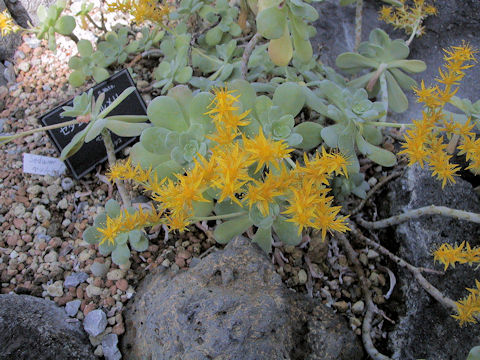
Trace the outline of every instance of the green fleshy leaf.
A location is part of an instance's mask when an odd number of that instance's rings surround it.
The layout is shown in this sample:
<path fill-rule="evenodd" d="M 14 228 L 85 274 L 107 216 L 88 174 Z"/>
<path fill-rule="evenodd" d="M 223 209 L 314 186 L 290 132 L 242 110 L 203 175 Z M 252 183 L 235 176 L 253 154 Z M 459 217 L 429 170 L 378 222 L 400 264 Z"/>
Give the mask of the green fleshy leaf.
<path fill-rule="evenodd" d="M 101 255 L 106 256 L 107 256 L 115 249 L 115 245 L 110 243 L 109 241 L 105 241 L 104 243 L 100 244 L 98 248 Z"/>
<path fill-rule="evenodd" d="M 110 76 L 109 72 L 105 69 L 97 66 L 93 68 L 93 75 L 92 75 L 95 81 L 95 82 L 99 83 L 107 79 Z"/>
<path fill-rule="evenodd" d="M 323 128 L 320 124 L 308 121 L 310 122 L 305 122 L 301 123 L 293 128 L 293 132 L 301 135 L 302 139 L 301 143 L 295 146 L 296 147 L 306 151 L 317 147 L 322 141 L 321 132 Z"/>
<path fill-rule="evenodd" d="M 253 242 L 258 244 L 262 249 L 267 254 L 271 253 L 272 249 L 272 241 L 273 241 L 271 233 L 271 227 L 267 227 L 269 228 L 259 228 L 253 237 Z"/>
<path fill-rule="evenodd" d="M 69 76 L 69 83 L 74 87 L 78 87 L 82 85 L 83 85 L 86 80 L 86 76 L 84 74 L 81 70 L 74 70 Z"/>
<path fill-rule="evenodd" d="M 230 220 L 218 225 L 217 226 L 214 231 L 214 237 L 217 242 L 221 244 L 225 244 L 235 237 L 240 235 L 248 229 L 253 224 L 248 215 L 244 215 L 237 218 Z"/>
<path fill-rule="evenodd" d="M 149 244 L 148 240 L 143 232 L 139 230 L 134 230 L 129 232 L 129 242 L 132 248 L 138 252 L 142 252 L 147 250 Z"/>
<path fill-rule="evenodd" d="M 55 30 L 60 34 L 64 35 L 68 35 L 72 33 L 76 26 L 75 19 L 74 17 L 67 15 L 66 15 L 59 18 L 55 25 Z"/>
<path fill-rule="evenodd" d="M 195 217 L 204 217 L 208 216 L 212 213 L 214 206 L 214 205 L 213 201 L 207 201 L 209 202 L 201 201 L 195 201 L 192 203 L 193 207 L 193 213 Z"/>
<path fill-rule="evenodd" d="M 305 95 L 302 90 L 301 86 L 296 83 L 288 82 L 279 86 L 275 91 L 273 97 L 273 104 L 280 107 L 285 114 L 291 114 L 294 118 L 301 111 L 305 103 Z"/>
<path fill-rule="evenodd" d="M 480 360 L 480 346 L 474 346 L 470 351 L 466 360 Z"/>
<path fill-rule="evenodd" d="M 302 237 L 298 232 L 299 228 L 293 222 L 285 221 L 288 219 L 283 216 L 277 216 L 273 224 L 273 228 L 279 239 L 286 245 L 291 245 L 295 246 L 301 243 Z"/>
<path fill-rule="evenodd" d="M 408 109 L 408 100 L 406 96 L 395 79 L 390 73 L 391 72 L 386 71 L 385 73 L 387 82 L 388 100 L 389 108 L 393 111 L 397 113 L 402 113 Z"/>
<path fill-rule="evenodd" d="M 130 255 L 130 251 L 127 245 L 123 244 L 124 245 L 119 245 L 113 250 L 112 255 L 112 262 L 119 266 L 126 263 L 129 259 Z"/>
<path fill-rule="evenodd" d="M 106 212 L 110 218 L 115 218 L 119 216 L 121 212 L 121 208 L 119 203 L 115 200 L 114 199 L 109 199 L 105 205 L 105 208 Z"/>
<path fill-rule="evenodd" d="M 278 6 L 273 6 L 265 9 L 259 12 L 256 18 L 257 30 L 261 35 L 268 39 L 277 39 L 283 36 L 283 30 L 286 24 L 286 11 L 277 7 Z"/>
<path fill-rule="evenodd" d="M 123 137 L 133 137 L 141 135 L 144 130 L 151 127 L 151 124 L 145 123 L 130 123 L 121 121 L 113 120 L 108 120 L 105 127 L 107 128 L 117 135 Z"/>
<path fill-rule="evenodd" d="M 152 123 L 156 126 L 179 132 L 186 131 L 188 127 L 182 111 L 177 101 L 170 97 L 166 96 L 161 96 L 152 100 L 147 109 L 147 115 Z"/>
<path fill-rule="evenodd" d="M 83 237 L 82 235 L 83 240 L 90 244 L 96 244 L 100 241 L 102 234 L 98 231 L 96 227 L 92 226 L 90 227 L 88 227 L 83 233 Z"/>
<path fill-rule="evenodd" d="M 168 153 L 162 155 L 154 154 L 146 150 L 142 144 L 139 142 L 134 145 L 130 151 L 130 157 L 134 165 L 139 164 L 142 168 L 147 169 L 151 167 L 154 168 L 164 162 L 170 160 L 170 154 Z"/>

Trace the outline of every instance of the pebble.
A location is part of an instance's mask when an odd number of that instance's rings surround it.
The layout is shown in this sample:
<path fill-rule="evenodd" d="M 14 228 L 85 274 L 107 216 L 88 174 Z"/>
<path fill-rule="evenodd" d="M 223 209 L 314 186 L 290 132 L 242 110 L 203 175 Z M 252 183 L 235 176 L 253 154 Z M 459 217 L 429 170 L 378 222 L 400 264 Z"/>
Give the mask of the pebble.
<path fill-rule="evenodd" d="M 88 279 L 88 275 L 84 272 L 76 272 L 69 275 L 65 278 L 64 285 L 65 288 L 73 287 L 77 287 L 79 284 L 84 282 Z"/>
<path fill-rule="evenodd" d="M 47 190 L 47 193 L 50 199 L 53 200 L 62 192 L 62 188 L 58 185 L 55 184 L 48 186 L 46 190 Z"/>
<path fill-rule="evenodd" d="M 369 249 L 367 253 L 367 258 L 370 260 L 375 259 L 379 257 L 379 255 L 375 250 Z"/>
<path fill-rule="evenodd" d="M 28 193 L 35 196 L 42 192 L 42 187 L 40 185 L 36 184 L 37 185 L 33 185 L 27 188 L 27 193 Z"/>
<path fill-rule="evenodd" d="M 368 262 L 368 258 L 366 254 L 362 252 L 359 256 L 359 261 L 365 266 L 367 266 Z"/>
<path fill-rule="evenodd" d="M 81 303 L 81 301 L 77 299 L 72 301 L 67 302 L 65 306 L 65 310 L 68 316 L 74 317 L 77 313 L 80 307 Z"/>
<path fill-rule="evenodd" d="M 47 210 L 46 209 L 44 205 L 38 205 L 34 208 L 33 213 L 34 217 L 40 222 L 44 223 L 43 222 L 50 219 L 51 217 L 51 213 Z"/>
<path fill-rule="evenodd" d="M 342 312 L 346 312 L 348 309 L 348 303 L 342 300 L 343 301 L 338 301 L 333 304 L 333 305 L 338 311 Z"/>
<path fill-rule="evenodd" d="M 102 357 L 104 355 L 102 345 L 98 345 L 94 352 L 94 356 L 95 355 L 98 357 Z"/>
<path fill-rule="evenodd" d="M 304 284 L 306 283 L 308 278 L 307 275 L 307 274 L 304 269 L 300 269 L 297 276 L 298 276 L 298 280 L 299 284 Z"/>
<path fill-rule="evenodd" d="M 105 357 L 106 360 L 118 360 L 122 357 L 120 352 L 118 348 L 118 335 L 113 333 L 107 335 L 103 337 L 102 342 L 103 353 Z"/>
<path fill-rule="evenodd" d="M 10 259 L 14 259 L 18 257 L 19 255 L 14 249 L 10 254 L 10 256 L 9 254 Z"/>
<path fill-rule="evenodd" d="M 58 208 L 64 210 L 66 210 L 68 207 L 68 202 L 66 198 L 61 199 L 57 205 Z"/>
<path fill-rule="evenodd" d="M 116 287 L 122 291 L 126 291 L 128 288 L 128 284 L 127 280 L 123 279 L 121 279 L 116 282 Z"/>
<path fill-rule="evenodd" d="M 106 273 L 107 275 L 108 268 L 106 264 L 97 262 L 95 262 L 91 265 L 90 266 L 90 270 L 95 277 L 104 277 Z"/>
<path fill-rule="evenodd" d="M 14 206 L 13 211 L 13 215 L 18 218 L 18 217 L 22 217 L 25 213 L 26 209 L 24 205 L 22 204 L 18 204 Z"/>
<path fill-rule="evenodd" d="M 109 280 L 116 281 L 121 279 L 125 277 L 126 271 L 121 269 L 116 269 L 109 271 L 107 274 L 107 279 Z"/>
<path fill-rule="evenodd" d="M 48 263 L 52 263 L 57 261 L 58 257 L 58 253 L 52 250 L 48 254 L 44 256 L 44 261 Z"/>
<path fill-rule="evenodd" d="M 48 286 L 46 290 L 49 295 L 55 297 L 59 297 L 63 295 L 63 288 L 62 281 L 57 281 L 52 284 Z"/>
<path fill-rule="evenodd" d="M 86 293 L 88 297 L 100 296 L 102 294 L 103 290 L 103 289 L 94 285 L 91 284 L 86 287 Z"/>
<path fill-rule="evenodd" d="M 355 302 L 352 306 L 352 312 L 356 315 L 360 315 L 363 313 L 365 306 L 364 302 L 362 300 Z"/>
<path fill-rule="evenodd" d="M 85 331 L 90 335 L 95 337 L 102 333 L 105 329 L 107 325 L 107 319 L 105 314 L 102 310 L 98 309 L 89 312 L 85 317 L 83 324 Z"/>

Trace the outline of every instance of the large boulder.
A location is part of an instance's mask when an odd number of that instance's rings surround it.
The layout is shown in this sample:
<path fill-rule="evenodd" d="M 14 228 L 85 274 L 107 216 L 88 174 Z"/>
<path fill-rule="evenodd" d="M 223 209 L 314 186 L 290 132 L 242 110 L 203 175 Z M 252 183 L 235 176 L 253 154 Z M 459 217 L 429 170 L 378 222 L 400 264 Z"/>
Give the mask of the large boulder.
<path fill-rule="evenodd" d="M 400 317 L 389 339 L 394 359 L 465 360 L 471 347 L 478 344 L 480 333 L 480 326 L 468 326 L 460 327 L 449 309 L 445 309 L 425 292 L 408 271 L 400 267 L 398 276 L 399 284 L 396 300 L 405 305 L 399 309 Z M 443 264 L 434 264 L 432 252 L 442 243 L 459 244 L 463 241 L 467 241 L 473 246 L 480 245 L 480 225 L 438 215 L 425 216 L 401 224 L 392 229 L 394 236 L 391 231 L 384 235 L 385 243 L 394 252 L 415 266 L 443 270 Z M 441 182 L 433 178 L 430 171 L 416 166 L 408 169 L 404 176 L 391 184 L 378 202 L 381 218 L 395 215 L 431 204 L 480 213 L 480 202 L 470 183 L 458 178 L 455 185 L 447 185 L 442 191 Z M 456 301 L 468 295 L 466 288 L 474 288 L 476 275 L 475 268 L 467 265 L 458 265 L 454 268 L 449 268 L 444 275 L 423 274 L 427 279 L 444 294 Z"/>
<path fill-rule="evenodd" d="M 64 310 L 51 301 L 26 295 L 6 294 L 8 295 L 0 295 L 0 359 L 7 359 L 16 360 L 25 359 L 46 360 L 57 359 L 94 360 L 95 357 L 87 336 L 82 330 L 79 322 L 73 322 L 66 314 Z"/>
<path fill-rule="evenodd" d="M 286 288 L 262 250 L 248 239 L 240 237 L 230 242 L 225 249 L 211 254 L 188 271 L 174 275 L 158 271 L 146 277 L 138 289 L 134 299 L 125 312 L 127 330 L 121 342 L 122 354 L 129 359 L 224 359 L 246 360 L 259 359 L 362 359 L 363 353 L 361 345 L 343 318 L 322 304 L 298 295 Z"/>

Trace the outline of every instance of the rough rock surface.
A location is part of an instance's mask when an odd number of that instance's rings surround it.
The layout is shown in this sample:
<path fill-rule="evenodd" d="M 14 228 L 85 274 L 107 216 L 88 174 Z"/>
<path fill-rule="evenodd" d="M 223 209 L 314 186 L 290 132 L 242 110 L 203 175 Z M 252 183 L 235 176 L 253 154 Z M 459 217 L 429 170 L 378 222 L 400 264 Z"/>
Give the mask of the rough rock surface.
<path fill-rule="evenodd" d="M 393 359 L 464 360 L 472 346 L 477 344 L 480 333 L 480 328 L 476 326 L 468 326 L 460 327 L 457 321 L 450 316 L 451 312 L 445 309 L 425 292 L 412 278 L 410 274 L 401 270 L 398 278 L 403 298 L 400 302 L 405 304 L 402 314 L 394 332 L 390 335 L 390 345 L 394 353 Z M 380 212 L 380 217 L 396 215 L 409 210 L 433 204 L 480 213 L 480 202 L 470 183 L 458 178 L 456 184 L 446 186 L 442 191 L 441 182 L 431 177 L 430 173 L 416 166 L 408 169 L 404 176 L 391 184 L 386 192 L 387 200 L 381 200 L 385 208 L 387 203 L 390 208 Z M 415 266 L 433 268 L 434 264 L 431 252 L 444 242 L 452 244 L 468 241 L 472 246 L 480 245 L 480 225 L 436 215 L 422 217 L 417 220 L 404 223 L 393 228 L 395 236 L 387 235 L 396 244 L 384 244 Z M 449 268 L 443 276 L 426 274 L 425 277 L 444 294 L 455 300 L 465 297 L 468 293 L 466 289 L 474 287 L 476 274 L 474 268 L 467 265 L 458 265 L 454 268 Z M 442 264 L 435 264 L 436 270 L 443 270 Z"/>
<path fill-rule="evenodd" d="M 438 77 L 438 68 L 443 65 L 443 48 L 462 45 L 463 39 L 476 49 L 480 49 L 480 16 L 480 0 L 443 0 L 434 3 L 438 10 L 438 15 L 428 17 L 424 23 L 427 32 L 421 37 L 414 39 L 410 47 L 411 51 L 409 58 L 423 60 L 427 65 L 426 71 L 412 76 L 416 81 L 425 80 L 426 85 L 433 84 L 434 79 Z M 338 0 L 326 0 L 319 3 L 313 3 L 319 13 L 320 17 L 315 23 L 317 34 L 312 40 L 314 52 L 320 54 L 321 61 L 327 65 L 335 68 L 335 59 L 340 53 L 354 50 L 354 39 L 355 5 L 341 7 Z M 378 27 L 386 31 L 392 39 L 400 38 L 405 40 L 409 37 L 401 30 L 394 30 L 392 26 L 378 19 L 378 11 L 385 3 L 375 0 L 364 0 L 362 41 L 367 41 L 371 30 Z M 467 75 L 463 80 L 457 95 L 462 98 L 469 98 L 473 102 L 479 99 L 480 89 L 480 65 L 467 70 Z M 412 119 L 421 118 L 421 104 L 418 104 L 412 91 L 405 91 L 410 105 L 408 110 L 401 114 L 393 114 L 394 119 L 402 123 L 410 123 Z"/>
<path fill-rule="evenodd" d="M 348 328 L 346 321 L 330 309 L 311 300 L 300 297 L 286 289 L 268 259 L 261 250 L 247 239 L 239 237 L 229 243 L 225 250 L 211 254 L 192 269 L 174 276 L 167 273 L 154 273 L 147 277 L 139 287 L 133 302 L 127 307 L 126 314 L 127 330 L 121 345 L 122 354 L 129 359 L 249 359 L 361 359 L 363 352 L 359 341 Z"/>
<path fill-rule="evenodd" d="M 53 302 L 27 295 L 0 294 L 0 359 L 34 359 L 38 360 L 57 359 L 75 359 L 84 360 L 95 359 L 87 335 L 81 330 L 80 323 L 67 322 L 68 318 L 63 309 L 56 306 Z"/>

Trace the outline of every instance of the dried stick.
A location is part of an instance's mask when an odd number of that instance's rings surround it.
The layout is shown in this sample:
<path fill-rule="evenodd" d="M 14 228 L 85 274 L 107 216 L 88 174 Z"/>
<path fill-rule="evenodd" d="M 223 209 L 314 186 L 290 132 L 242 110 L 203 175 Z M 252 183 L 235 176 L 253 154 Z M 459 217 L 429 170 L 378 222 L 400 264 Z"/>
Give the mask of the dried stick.
<path fill-rule="evenodd" d="M 260 38 L 262 36 L 258 33 L 256 33 L 250 40 L 247 44 L 244 50 L 243 57 L 242 55 L 241 71 L 241 75 L 244 80 L 246 80 L 246 78 L 248 70 L 248 62 L 251 54 L 256 44 Z"/>
<path fill-rule="evenodd" d="M 103 139 L 107 154 L 108 160 L 109 165 L 113 166 L 117 160 L 115 154 L 114 145 L 110 133 L 108 129 L 104 129 L 101 134 Z M 123 203 L 124 207 L 130 207 L 131 205 L 130 199 L 127 193 L 123 183 L 121 180 L 116 180 L 116 185 Z"/>
<path fill-rule="evenodd" d="M 480 223 L 480 214 L 478 214 L 466 211 L 453 209 L 447 207 L 432 205 L 413 210 L 408 211 L 405 213 L 381 220 L 373 222 L 369 222 L 359 217 L 356 218 L 357 222 L 362 226 L 369 229 L 379 229 L 399 224 L 409 220 L 418 218 L 419 216 L 430 215 L 441 215 L 455 218 L 459 220 L 464 220 L 476 223 Z"/>
<path fill-rule="evenodd" d="M 382 354 L 375 348 L 371 335 L 371 330 L 374 311 L 376 313 L 376 307 L 373 302 L 371 293 L 369 287 L 369 282 L 358 259 L 358 255 L 352 247 L 345 235 L 339 233 L 337 237 L 346 253 L 349 260 L 353 265 L 355 271 L 360 281 L 363 295 L 367 304 L 367 308 L 362 325 L 362 340 L 366 351 L 373 360 L 392 360 L 392 359 Z"/>
<path fill-rule="evenodd" d="M 371 189 L 367 195 L 354 210 L 350 212 L 350 216 L 356 215 L 365 205 L 368 199 L 384 185 L 393 179 L 403 174 L 405 170 L 401 170 L 401 171 L 394 172 L 389 175 L 380 181 Z"/>
<path fill-rule="evenodd" d="M 419 268 L 407 262 L 406 261 L 390 252 L 390 251 L 381 245 L 374 241 L 368 238 L 361 233 L 352 222 L 349 222 L 349 225 L 354 235 L 365 243 L 389 258 L 400 266 L 405 268 L 409 270 L 414 276 L 417 281 L 424 289 L 428 293 L 443 306 L 448 309 L 455 311 L 457 311 L 457 307 L 455 304 L 455 302 L 448 297 L 442 294 L 438 289 L 425 279 L 421 273 L 422 271 L 426 272 L 424 268 Z"/>

